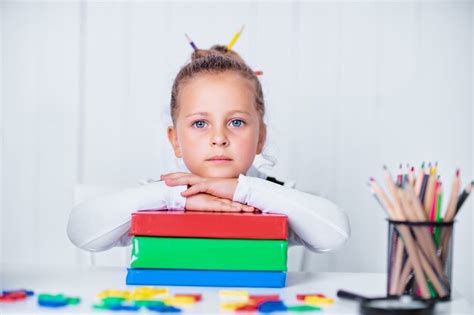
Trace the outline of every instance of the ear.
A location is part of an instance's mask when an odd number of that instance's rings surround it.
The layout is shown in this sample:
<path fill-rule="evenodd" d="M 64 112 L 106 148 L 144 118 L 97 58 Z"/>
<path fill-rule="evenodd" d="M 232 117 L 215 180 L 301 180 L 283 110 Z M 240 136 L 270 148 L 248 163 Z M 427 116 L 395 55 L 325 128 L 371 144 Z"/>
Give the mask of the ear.
<path fill-rule="evenodd" d="M 178 158 L 181 158 L 182 156 L 181 150 L 177 137 L 176 131 L 174 127 L 173 126 L 169 126 L 167 129 L 167 133 L 168 139 L 173 148 L 175 156 Z"/>
<path fill-rule="evenodd" d="M 266 133 L 267 131 L 266 126 L 262 121 L 260 131 L 259 138 L 257 146 L 257 150 L 256 154 L 260 154 L 262 152 L 264 144 L 265 144 L 266 138 Z"/>

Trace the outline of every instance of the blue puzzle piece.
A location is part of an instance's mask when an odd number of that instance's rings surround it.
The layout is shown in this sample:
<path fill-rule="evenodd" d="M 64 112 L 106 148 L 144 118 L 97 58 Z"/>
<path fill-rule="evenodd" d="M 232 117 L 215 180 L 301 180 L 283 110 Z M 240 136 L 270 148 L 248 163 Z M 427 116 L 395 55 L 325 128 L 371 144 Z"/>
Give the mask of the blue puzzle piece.
<path fill-rule="evenodd" d="M 47 307 L 54 308 L 67 306 L 69 304 L 67 300 L 67 299 L 59 301 L 51 300 L 45 300 L 39 299 L 38 301 L 38 305 L 45 307 Z"/>
<path fill-rule="evenodd" d="M 151 306 L 147 306 L 147 309 L 151 311 L 159 312 L 164 313 L 174 313 L 181 312 L 181 309 L 172 306 L 162 305 L 149 305 Z"/>
<path fill-rule="evenodd" d="M 228 287 L 267 287 L 280 288 L 285 286 L 286 276 L 286 272 L 272 271 L 234 271 L 212 270 L 193 270 L 171 269 L 150 269 L 130 268 L 127 273 L 126 282 L 127 285 L 169 285 L 192 286 L 205 286 Z"/>
<path fill-rule="evenodd" d="M 117 311 L 137 311 L 141 308 L 139 306 L 131 305 L 115 304 L 106 305 L 108 310 Z"/>
<path fill-rule="evenodd" d="M 286 312 L 288 308 L 287 307 L 282 301 L 268 301 L 259 305 L 258 310 L 258 311 L 263 313 L 280 312 Z"/>

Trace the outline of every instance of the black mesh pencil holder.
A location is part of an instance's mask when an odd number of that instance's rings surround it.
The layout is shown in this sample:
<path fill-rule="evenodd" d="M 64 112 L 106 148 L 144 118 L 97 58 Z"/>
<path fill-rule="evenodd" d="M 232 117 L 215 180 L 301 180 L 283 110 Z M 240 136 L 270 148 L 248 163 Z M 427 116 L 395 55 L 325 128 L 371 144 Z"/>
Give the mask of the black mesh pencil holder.
<path fill-rule="evenodd" d="M 428 300 L 450 300 L 452 283 L 452 251 L 454 222 L 417 222 L 388 220 L 388 255 L 387 292 L 389 296 L 406 294 Z"/>

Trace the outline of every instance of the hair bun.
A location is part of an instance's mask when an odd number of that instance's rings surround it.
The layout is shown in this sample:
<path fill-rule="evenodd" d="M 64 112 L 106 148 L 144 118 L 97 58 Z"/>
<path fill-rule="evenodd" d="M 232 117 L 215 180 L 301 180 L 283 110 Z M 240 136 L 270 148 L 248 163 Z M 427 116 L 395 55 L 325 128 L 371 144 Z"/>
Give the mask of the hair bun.
<path fill-rule="evenodd" d="M 232 50 L 229 50 L 226 46 L 220 45 L 215 45 L 208 49 L 198 49 L 194 51 L 193 52 L 191 56 L 191 61 L 193 62 L 199 59 L 208 57 L 209 56 L 214 55 L 219 56 L 223 56 L 242 63 L 245 63 L 244 60 L 240 57 L 241 56 Z"/>

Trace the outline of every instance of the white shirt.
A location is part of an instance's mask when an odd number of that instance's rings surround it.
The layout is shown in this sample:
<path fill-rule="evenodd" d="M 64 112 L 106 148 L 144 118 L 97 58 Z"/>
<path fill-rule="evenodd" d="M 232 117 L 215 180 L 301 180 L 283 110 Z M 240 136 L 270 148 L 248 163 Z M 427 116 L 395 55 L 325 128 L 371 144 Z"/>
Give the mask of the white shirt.
<path fill-rule="evenodd" d="M 234 193 L 233 200 L 259 209 L 263 212 L 268 212 L 284 214 L 288 216 L 289 226 L 289 245 L 303 245 L 313 252 L 324 252 L 336 249 L 346 242 L 350 234 L 350 228 L 347 216 L 343 210 L 330 201 L 289 187 L 287 182 L 284 186 L 266 180 L 266 175 L 252 167 L 245 175 L 240 174 L 236 189 Z M 132 213 L 140 210 L 159 209 L 184 210 L 186 199 L 180 193 L 187 189 L 186 185 L 171 187 L 166 185 L 164 181 L 147 181 L 143 185 L 111 193 L 101 195 L 74 207 L 70 214 L 67 230 L 70 241 L 80 248 L 90 251 L 103 251 L 116 246 L 126 246 L 131 244 L 131 238 L 128 234 Z"/>

